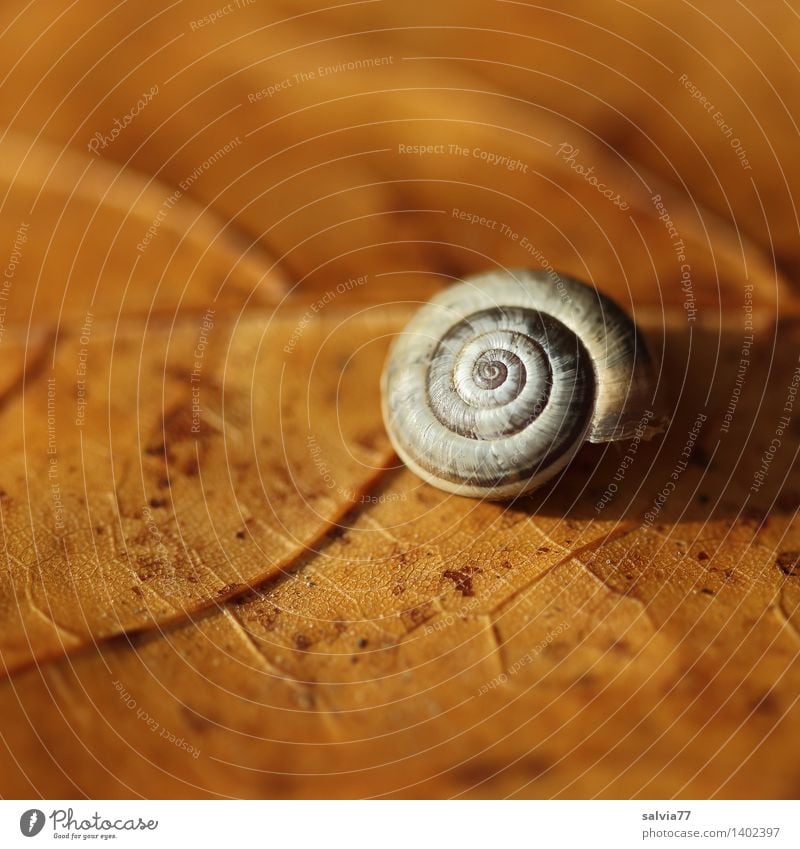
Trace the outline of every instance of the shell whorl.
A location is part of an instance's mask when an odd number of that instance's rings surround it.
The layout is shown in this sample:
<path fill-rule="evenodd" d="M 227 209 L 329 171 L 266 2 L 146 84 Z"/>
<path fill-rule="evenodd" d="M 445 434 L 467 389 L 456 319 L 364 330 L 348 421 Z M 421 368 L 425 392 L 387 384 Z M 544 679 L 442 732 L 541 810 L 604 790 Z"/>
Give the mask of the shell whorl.
<path fill-rule="evenodd" d="M 383 413 L 390 439 L 402 460 L 421 477 L 440 488 L 463 495 L 496 499 L 513 497 L 536 488 L 562 469 L 585 441 L 605 442 L 631 437 L 651 397 L 650 359 L 632 321 L 611 301 L 592 288 L 572 278 L 523 270 L 477 275 L 443 291 L 422 308 L 394 342 L 383 375 Z"/>

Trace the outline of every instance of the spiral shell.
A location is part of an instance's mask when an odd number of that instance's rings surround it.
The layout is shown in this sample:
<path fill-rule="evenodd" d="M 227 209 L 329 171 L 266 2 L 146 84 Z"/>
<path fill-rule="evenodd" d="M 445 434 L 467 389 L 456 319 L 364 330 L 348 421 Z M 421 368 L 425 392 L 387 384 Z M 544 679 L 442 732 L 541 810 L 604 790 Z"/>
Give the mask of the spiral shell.
<path fill-rule="evenodd" d="M 631 319 L 608 298 L 576 279 L 560 275 L 517 270 L 476 275 L 440 293 L 419 311 L 394 342 L 382 378 L 384 420 L 395 450 L 408 467 L 432 485 L 461 495 L 493 499 L 510 498 L 534 490 L 565 467 L 585 441 L 605 442 L 632 438 L 652 400 L 651 362 L 642 339 Z"/>

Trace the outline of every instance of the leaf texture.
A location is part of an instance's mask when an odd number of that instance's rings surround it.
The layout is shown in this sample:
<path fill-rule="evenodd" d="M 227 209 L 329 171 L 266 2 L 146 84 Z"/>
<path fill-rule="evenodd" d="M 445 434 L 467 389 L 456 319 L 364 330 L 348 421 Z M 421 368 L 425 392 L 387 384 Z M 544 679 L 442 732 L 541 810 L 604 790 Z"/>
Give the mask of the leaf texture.
<path fill-rule="evenodd" d="M 797 389 L 800 378 L 792 105 L 797 19 L 788 9 L 737 6 L 723 23 L 714 3 L 668 8 L 660 4 L 419 4 L 411 0 L 398 26 L 396 4 L 363 3 L 313 11 L 288 2 L 254 4 L 209 26 L 192 26 L 212 7 L 40 3 L 40 17 L 5 4 L 1 222 L 15 267 L 7 299 L 0 288 L 0 418 L 6 451 L 0 483 L 3 554 L 0 572 L 0 791 L 12 797 L 709 797 L 796 797 L 800 779 L 791 746 L 797 713 L 800 590 Z M 379 377 L 389 344 L 422 300 L 465 272 L 520 265 L 555 268 L 594 282 L 636 317 L 653 352 L 658 377 L 652 412 L 670 415 L 667 431 L 655 440 L 585 448 L 556 480 L 530 497 L 502 505 L 459 499 L 428 487 L 397 464 L 380 421 Z M 750 169 L 680 75 L 694 83 L 748 150 Z M 111 129 L 153 85 L 158 90 L 112 138 Z"/>

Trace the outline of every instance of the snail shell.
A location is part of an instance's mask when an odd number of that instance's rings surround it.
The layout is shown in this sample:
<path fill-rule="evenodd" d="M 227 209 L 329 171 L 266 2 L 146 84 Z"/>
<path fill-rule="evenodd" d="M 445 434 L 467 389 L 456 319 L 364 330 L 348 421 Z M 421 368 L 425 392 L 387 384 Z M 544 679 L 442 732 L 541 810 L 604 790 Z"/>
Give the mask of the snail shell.
<path fill-rule="evenodd" d="M 475 275 L 439 293 L 416 314 L 393 344 L 382 377 L 383 416 L 393 446 L 404 463 L 423 479 L 446 491 L 473 497 L 503 500 L 535 489 L 563 469 L 585 441 L 606 442 L 632 438 L 652 400 L 651 359 L 633 322 L 613 301 L 576 279 L 550 273 L 516 270 Z"/>

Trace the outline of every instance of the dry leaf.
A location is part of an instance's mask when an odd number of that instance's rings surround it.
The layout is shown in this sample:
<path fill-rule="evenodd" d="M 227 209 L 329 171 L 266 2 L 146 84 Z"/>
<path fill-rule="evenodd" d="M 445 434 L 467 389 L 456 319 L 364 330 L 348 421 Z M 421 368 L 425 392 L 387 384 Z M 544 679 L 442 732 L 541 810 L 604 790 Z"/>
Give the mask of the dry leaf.
<path fill-rule="evenodd" d="M 678 404 L 665 440 L 620 448 L 588 447 L 552 487 L 514 504 L 480 503 L 434 491 L 405 470 L 388 471 L 369 498 L 300 568 L 185 625 L 115 644 L 15 676 L 6 686 L 7 737 L 28 778 L 16 770 L 14 786 L 68 796 L 95 792 L 101 781 L 108 794 L 278 796 L 422 795 L 617 796 L 790 796 L 798 776 L 785 744 L 798 714 L 794 696 L 798 687 L 797 490 L 790 476 L 800 445 L 797 428 L 785 433 L 758 494 L 748 494 L 781 416 L 782 393 L 797 373 L 796 347 L 787 346 L 772 362 L 768 327 L 761 322 L 746 385 L 727 433 L 721 433 L 737 366 L 727 346 L 740 343 L 741 327 L 694 330 L 670 335 L 664 366 L 670 375 L 718 367 L 718 389 L 705 407 L 699 385 L 683 392 L 674 380 L 663 391 Z M 609 501 L 603 497 L 622 467 L 626 485 Z M 663 505 L 658 498 L 678 467 L 678 481 Z M 76 738 L 89 747 L 75 772 Z M 785 340 L 800 340 L 800 326 L 782 327 Z M 400 317 L 384 310 L 383 327 Z M 750 781 L 754 768 L 763 776 L 757 788 Z M 691 442 L 686 469 L 678 465 Z"/>
<path fill-rule="evenodd" d="M 332 282 L 369 275 L 369 286 L 356 291 L 374 301 L 428 297 L 436 286 L 421 273 L 441 275 L 439 286 L 455 275 L 500 264 L 561 264 L 559 269 L 601 281 L 606 290 L 635 304 L 661 299 L 667 305 L 681 304 L 682 260 L 662 265 L 684 239 L 697 301 L 711 307 L 742 298 L 727 288 L 744 275 L 772 276 L 773 254 L 795 275 L 797 225 L 790 189 L 796 183 L 795 128 L 788 114 L 796 66 L 774 46 L 775 32 L 785 33 L 789 49 L 799 24 L 792 11 L 739 9 L 722 20 L 713 0 L 692 11 L 653 0 L 634 9 L 584 0 L 550 10 L 518 3 L 403 3 L 401 26 L 396 3 L 363 3 L 316 11 L 292 3 L 248 5 L 208 26 L 192 25 L 217 6 L 122 5 L 99 16 L 95 4 L 43 4 L 60 24 L 42 33 L 42 17 L 15 14 L 15 4 L 6 4 L 9 77 L 3 111 L 12 127 L 47 136 L 157 176 L 223 213 L 273 254 L 301 288 L 329 289 Z M 745 172 L 726 135 L 678 79 L 685 70 L 745 141 L 754 170 Z M 702 207 L 715 209 L 735 226 L 723 231 Z M 766 259 L 747 249 L 748 233 L 766 247 Z M 495 226 L 469 224 L 453 212 L 481 217 Z M 740 59 L 739 40 L 753 56 L 755 68 Z M 759 293 L 777 298 L 784 287 L 778 282 Z M 688 32 L 698 45 L 690 51 L 682 40 Z M 754 23 L 757 14 L 769 20 L 764 31 Z M 713 43 L 716 65 L 706 58 Z M 757 115 L 747 101 L 758 98 Z"/>
<path fill-rule="evenodd" d="M 211 8 L 40 4 L 39 15 L 7 15 L 2 219 L 16 266 L 0 341 L 6 363 L 0 389 L 7 452 L 0 488 L 5 569 L 0 572 L 0 655 L 9 674 L 0 685 L 0 787 L 5 797 L 245 796 L 794 797 L 800 780 L 791 749 L 797 706 L 800 611 L 796 399 L 800 331 L 791 280 L 796 261 L 791 121 L 779 97 L 790 97 L 792 36 L 782 52 L 755 19 L 790 33 L 797 22 L 788 11 L 737 8 L 719 29 L 692 10 L 690 44 L 714 45 L 719 80 L 690 49 L 674 50 L 686 28 L 683 7 L 582 3 L 549 11 L 517 4 L 470 5 L 410 3 L 400 28 L 390 4 L 362 4 L 299 14 L 294 4 L 256 4 L 205 29 L 191 23 Z M 379 418 L 378 377 L 388 344 L 420 300 L 465 271 L 538 262 L 594 281 L 635 315 L 655 351 L 659 403 L 674 415 L 668 432 L 651 443 L 586 447 L 552 485 L 513 504 L 485 504 L 441 494 L 395 464 Z M 753 178 L 679 76 L 699 84 L 753 151 Z M 153 85 L 159 89 L 113 139 L 100 141 Z M 738 58 L 737 38 L 769 73 L 763 80 Z M 393 60 L 356 69 L 338 65 L 371 56 Z M 296 72 L 334 69 L 297 82 Z"/>

